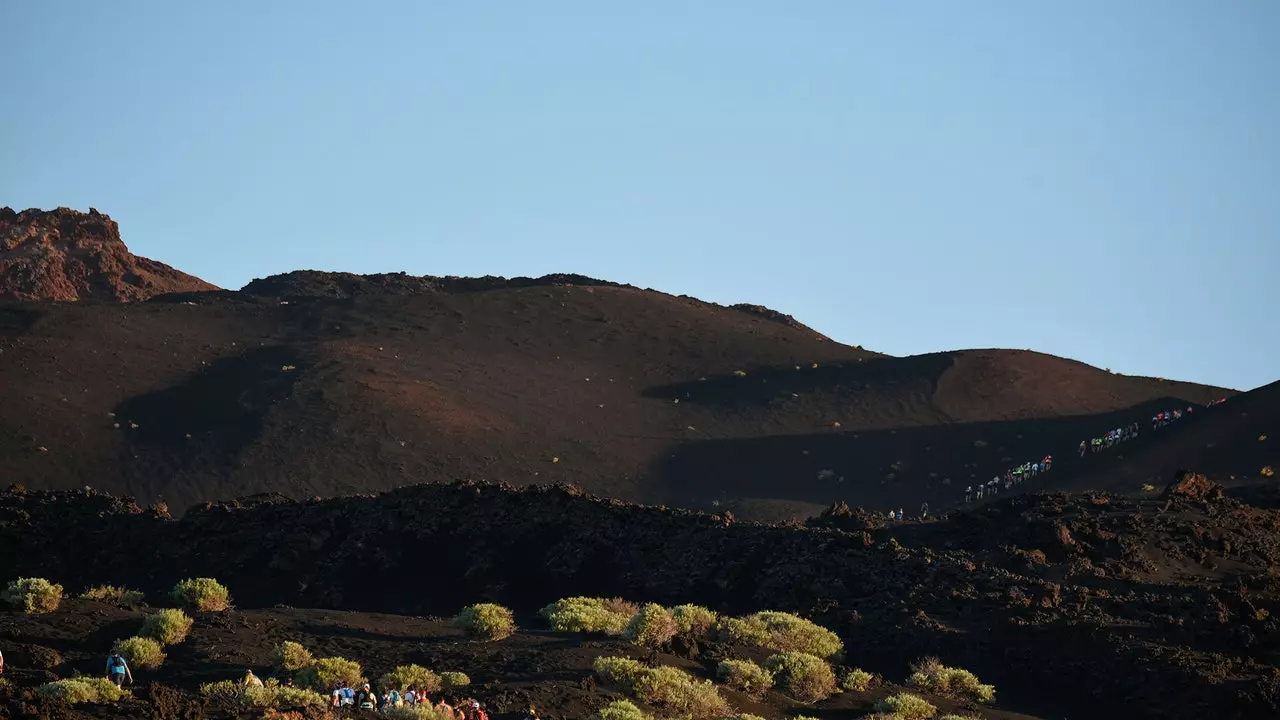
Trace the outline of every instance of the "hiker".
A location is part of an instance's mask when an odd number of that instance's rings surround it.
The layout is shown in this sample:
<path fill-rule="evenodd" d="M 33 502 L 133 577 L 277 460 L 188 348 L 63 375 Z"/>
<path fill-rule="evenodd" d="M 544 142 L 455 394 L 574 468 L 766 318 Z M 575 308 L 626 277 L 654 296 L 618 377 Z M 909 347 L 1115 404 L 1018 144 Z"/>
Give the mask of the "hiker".
<path fill-rule="evenodd" d="M 331 698 L 331 703 L 332 707 L 337 708 L 341 706 L 342 700 L 342 696 L 341 689 L 337 688 L 332 691 Z"/>
<path fill-rule="evenodd" d="M 971 485 L 966 487 L 964 498 L 964 502 L 967 503 L 971 502 L 973 497 L 973 489 Z"/>
<path fill-rule="evenodd" d="M 246 688 L 251 687 L 256 687 L 260 688 L 263 687 L 263 682 L 253 673 L 251 669 L 247 669 L 243 680 L 243 684 Z"/>
<path fill-rule="evenodd" d="M 446 696 L 442 694 L 439 702 L 436 706 L 437 713 L 449 717 L 455 716 L 455 708 L 447 702 Z"/>
<path fill-rule="evenodd" d="M 478 701 L 473 700 L 470 704 L 470 710 L 468 714 L 468 720 L 488 720 L 487 714 L 481 707 Z"/>
<path fill-rule="evenodd" d="M 929 505 L 927 501 L 923 501 L 920 507 L 920 515 L 922 519 L 926 519 L 928 517 Z M 2 671 L 2 667 L 0 667 L 0 671 Z"/>
<path fill-rule="evenodd" d="M 132 685 L 133 679 L 128 664 L 124 657 L 117 652 L 113 652 L 107 659 L 106 668 L 107 678 L 121 690 L 126 679 Z"/>
<path fill-rule="evenodd" d="M 355 695 L 355 705 L 362 710 L 376 710 L 378 705 L 378 697 L 371 689 L 369 684 L 365 683 L 359 691 Z"/>
<path fill-rule="evenodd" d="M 417 693 L 410 687 L 406 689 L 403 698 L 404 704 L 408 706 L 413 706 L 417 704 Z"/>
<path fill-rule="evenodd" d="M 981 482 L 977 487 L 976 500 L 983 500 L 984 486 Z"/>
<path fill-rule="evenodd" d="M 531 705 L 528 709 L 527 713 L 524 716 L 523 720 L 540 720 L 535 707 Z"/>
<path fill-rule="evenodd" d="M 1042 462 L 1042 467 L 1044 472 L 1049 472 L 1052 464 L 1052 455 L 1046 455 Z"/>
<path fill-rule="evenodd" d="M 899 508 L 897 512 L 897 517 L 898 521 L 903 521 L 905 518 L 903 508 Z"/>
<path fill-rule="evenodd" d="M 3 675 L 4 669 L 4 658 L 3 653 L 4 652 L 0 651 L 0 675 Z"/>
<path fill-rule="evenodd" d="M 338 691 L 341 698 L 340 706 L 352 706 L 355 702 L 355 696 L 356 694 L 353 688 L 349 687 L 343 687 Z"/>
<path fill-rule="evenodd" d="M 1080 457 L 1084 457 L 1086 453 L 1086 441 L 1082 440 L 1079 445 L 1079 453 Z"/>

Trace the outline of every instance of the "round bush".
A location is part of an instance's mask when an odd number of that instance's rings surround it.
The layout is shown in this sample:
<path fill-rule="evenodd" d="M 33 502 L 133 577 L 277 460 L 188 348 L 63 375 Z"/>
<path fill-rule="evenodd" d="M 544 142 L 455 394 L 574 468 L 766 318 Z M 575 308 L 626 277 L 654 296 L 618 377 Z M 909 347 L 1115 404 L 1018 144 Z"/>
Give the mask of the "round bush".
<path fill-rule="evenodd" d="M 144 621 L 140 635 L 155 640 L 163 645 L 171 645 L 183 642 L 187 637 L 193 625 L 193 620 L 182 611 L 174 609 L 164 609 L 149 615 Z"/>
<path fill-rule="evenodd" d="M 835 633 L 813 622 L 790 613 L 766 611 L 747 616 L 740 621 L 746 626 L 737 628 L 746 644 L 754 644 L 780 652 L 800 652 L 826 659 L 832 658 L 843 651 L 843 643 Z"/>
<path fill-rule="evenodd" d="M 516 629 L 512 612 L 503 606 L 490 603 L 482 603 L 465 607 L 452 621 L 455 626 L 463 629 L 471 636 L 495 641 L 507 638 L 514 634 Z"/>
<path fill-rule="evenodd" d="M 228 589 L 213 578 L 195 578 L 181 581 L 173 589 L 170 594 L 173 601 L 185 607 L 200 611 L 223 611 L 230 608 L 230 597 Z"/>
<path fill-rule="evenodd" d="M 74 678 L 60 680 L 40 685 L 35 691 L 38 697 L 59 700 L 72 704 L 89 703 L 104 703 L 115 702 L 131 693 L 115 687 L 115 684 L 103 678 Z"/>
<path fill-rule="evenodd" d="M 379 680 L 379 687 L 383 690 L 395 689 L 402 693 L 409 689 L 430 693 L 439 692 L 444 686 L 441 676 L 424 667 L 414 664 L 397 666 L 393 671 L 382 676 Z"/>
<path fill-rule="evenodd" d="M 918 696 L 906 693 L 899 694 L 887 697 L 877 703 L 875 707 L 877 711 L 889 714 L 896 719 L 907 720 L 927 720 L 936 714 L 937 708 L 926 700 Z"/>
<path fill-rule="evenodd" d="M 287 672 L 297 672 L 311 666 L 314 662 L 312 655 L 302 644 L 292 641 L 283 641 L 273 649 L 271 657 L 272 665 L 279 670 Z"/>
<path fill-rule="evenodd" d="M 160 643 L 151 638 L 134 636 L 123 640 L 118 640 L 113 646 L 113 650 L 123 656 L 133 670 L 141 669 L 146 670 L 159 668 L 163 663 L 166 657 Z"/>
<path fill-rule="evenodd" d="M 680 634 L 696 637 L 702 637 L 708 634 L 716 622 L 718 617 L 716 613 L 704 607 L 690 604 L 676 606 L 672 610 L 672 614 Z"/>
<path fill-rule="evenodd" d="M 572 597 L 559 600 L 541 609 L 538 614 L 548 621 L 553 629 L 559 632 L 597 632 L 612 635 L 621 635 L 638 609 L 635 605 L 617 598 L 610 599 L 583 597 Z"/>
<path fill-rule="evenodd" d="M 595 720 L 651 720 L 653 719 L 630 701 L 622 700 L 617 700 L 604 705 L 597 712 Z"/>
<path fill-rule="evenodd" d="M 651 648 L 661 647 L 669 643 L 676 635 L 678 628 L 675 620 L 671 612 L 660 605 L 650 603 L 641 607 L 630 620 L 623 634 L 628 639 L 634 644 Z"/>
<path fill-rule="evenodd" d="M 20 578 L 9 583 L 3 594 L 4 601 L 21 609 L 28 614 L 38 614 L 52 612 L 59 607 L 63 594 L 63 586 L 52 583 L 43 578 Z"/>
<path fill-rule="evenodd" d="M 717 668 L 717 677 L 728 686 L 741 691 L 755 698 L 760 698 L 773 688 L 774 682 L 773 674 L 753 662 L 746 660 L 731 660 L 721 661 Z"/>
<path fill-rule="evenodd" d="M 358 687 L 366 683 L 361 666 L 356 662 L 339 657 L 329 657 L 316 660 L 314 664 L 301 671 L 297 677 L 298 685 L 324 693 L 328 693 L 337 688 L 350 687 Z"/>
<path fill-rule="evenodd" d="M 471 682 L 469 676 L 462 672 L 452 671 L 440 672 L 440 676 L 444 691 L 449 691 L 469 686 Z"/>
<path fill-rule="evenodd" d="M 840 681 L 840 685 L 842 689 L 848 692 L 866 692 L 871 686 L 874 680 L 874 676 L 870 673 L 859 668 L 854 668 L 842 676 Z"/>
<path fill-rule="evenodd" d="M 796 700 L 807 703 L 817 702 L 828 697 L 836 692 L 837 686 L 835 675 L 831 667 L 819 657 L 799 652 L 786 652 L 774 655 L 765 660 L 764 667 L 773 673 L 777 685 Z"/>
<path fill-rule="evenodd" d="M 139 591 L 129 590 L 123 587 L 104 585 L 89 588 L 81 595 L 79 599 L 97 601 L 122 606 L 135 605 L 142 602 L 145 595 Z"/>

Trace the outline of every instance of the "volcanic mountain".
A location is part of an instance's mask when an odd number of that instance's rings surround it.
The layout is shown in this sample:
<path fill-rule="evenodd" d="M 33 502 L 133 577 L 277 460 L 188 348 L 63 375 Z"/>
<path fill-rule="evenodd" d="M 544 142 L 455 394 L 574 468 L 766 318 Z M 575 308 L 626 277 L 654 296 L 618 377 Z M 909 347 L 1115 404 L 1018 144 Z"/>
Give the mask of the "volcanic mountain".
<path fill-rule="evenodd" d="M 20 212 L 0 207 L 0 299 L 73 301 L 88 299 L 135 301 L 170 292 L 216 290 L 215 286 L 158 262 L 131 254 L 121 239 L 117 223 L 92 208 L 87 214 L 64 208 L 47 211 L 31 209 Z"/>
<path fill-rule="evenodd" d="M 781 313 L 750 305 L 729 307 L 574 275 L 511 279 L 358 275 L 304 271 L 254 281 L 240 292 L 182 292 L 159 295 L 144 303 L 6 303 L 0 312 L 0 476 L 40 489 L 95 487 L 172 505 L 176 513 L 194 503 L 271 491 L 298 498 L 372 492 L 425 481 L 492 480 L 520 485 L 571 482 L 604 496 L 662 504 L 733 510 L 742 518 L 807 518 L 836 500 L 876 507 L 957 502 L 965 485 L 1021 461 L 1054 454 L 1062 461 L 1061 483 L 1092 466 L 1064 462 L 1081 438 L 1149 415 L 1156 409 L 1207 404 L 1230 391 L 1159 379 L 1121 376 L 1073 361 L 1026 351 L 972 350 L 896 358 L 835 342 Z M 114 238 L 114 224 L 99 215 L 44 214 L 77 229 L 95 225 Z"/>

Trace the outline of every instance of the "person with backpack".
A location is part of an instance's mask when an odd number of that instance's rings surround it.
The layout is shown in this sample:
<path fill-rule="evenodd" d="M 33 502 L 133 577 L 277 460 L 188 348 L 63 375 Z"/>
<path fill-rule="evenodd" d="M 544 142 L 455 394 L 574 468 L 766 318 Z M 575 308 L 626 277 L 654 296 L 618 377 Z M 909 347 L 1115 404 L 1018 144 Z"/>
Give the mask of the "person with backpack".
<path fill-rule="evenodd" d="M 121 690 L 126 679 L 131 685 L 133 681 L 130 669 L 127 662 L 124 657 L 117 652 L 114 652 L 107 658 L 106 669 L 107 678 Z"/>
<path fill-rule="evenodd" d="M 402 705 L 402 699 L 397 689 L 393 688 L 388 692 L 387 701 L 390 707 L 398 707 Z"/>
<path fill-rule="evenodd" d="M 247 669 L 246 674 L 243 680 L 243 684 L 246 688 L 255 687 L 259 688 L 263 687 L 263 681 L 254 674 L 251 669 Z"/>

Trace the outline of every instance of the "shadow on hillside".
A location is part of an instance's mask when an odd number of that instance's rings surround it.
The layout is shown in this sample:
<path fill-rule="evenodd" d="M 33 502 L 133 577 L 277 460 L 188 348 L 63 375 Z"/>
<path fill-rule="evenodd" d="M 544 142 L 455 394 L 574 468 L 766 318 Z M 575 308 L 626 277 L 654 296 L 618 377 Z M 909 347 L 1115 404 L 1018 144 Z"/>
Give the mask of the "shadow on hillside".
<path fill-rule="evenodd" d="M 855 393 L 873 384 L 892 383 L 899 381 L 936 383 L 937 379 L 955 363 L 955 357 L 951 352 L 900 358 L 875 358 L 826 363 L 763 367 L 744 367 L 745 376 L 732 375 L 709 376 L 705 379 L 650 387 L 643 392 L 644 397 L 668 399 L 711 405 L 732 406 L 757 405 L 779 400 L 789 400 L 792 394 L 812 393 L 817 391 Z"/>
<path fill-rule="evenodd" d="M 1053 471 L 1016 487 L 1015 492 L 1054 490 L 1071 478 L 1114 463 L 1167 435 L 1173 427 L 1152 432 L 1148 421 L 1155 412 L 1188 404 L 1170 397 L 1110 413 L 1046 419 L 944 425 L 880 430 L 685 442 L 674 447 L 668 457 L 656 463 L 654 475 L 661 479 L 660 501 L 669 504 L 712 509 L 746 499 L 827 505 L 837 500 L 874 510 L 902 507 L 912 516 L 926 500 L 935 514 L 962 501 L 966 486 L 991 479 L 1014 465 L 1054 456 Z M 1138 438 L 1098 454 L 1078 455 L 1079 442 L 1135 421 L 1142 427 Z M 1207 413 L 1201 411 L 1177 423 L 1184 428 L 1196 423 Z M 1134 491 L 1138 488 L 1096 488 L 1102 490 Z"/>
<path fill-rule="evenodd" d="M 7 304 L 0 304 L 0 334 L 20 335 L 30 330 L 41 318 L 44 314 L 39 310 L 21 305 Z"/>
<path fill-rule="evenodd" d="M 187 457 L 197 454 L 209 462 L 233 462 L 235 453 L 259 436 L 265 417 L 271 406 L 290 397 L 300 372 L 298 354 L 294 349 L 281 346 L 253 348 L 239 356 L 218 360 L 187 377 L 182 383 L 170 388 L 127 399 L 113 409 L 130 448 L 175 451 Z"/>

